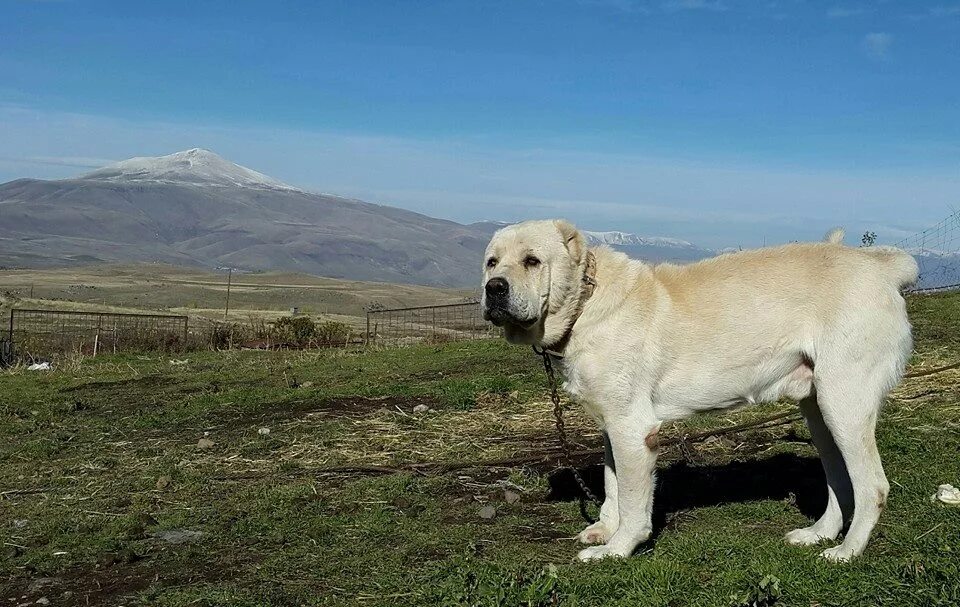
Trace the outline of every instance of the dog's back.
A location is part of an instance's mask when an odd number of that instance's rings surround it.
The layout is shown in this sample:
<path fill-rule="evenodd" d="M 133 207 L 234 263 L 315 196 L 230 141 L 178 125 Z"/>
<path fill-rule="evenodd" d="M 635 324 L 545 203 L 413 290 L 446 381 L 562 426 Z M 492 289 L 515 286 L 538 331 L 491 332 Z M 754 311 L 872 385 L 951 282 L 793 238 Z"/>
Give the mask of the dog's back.
<path fill-rule="evenodd" d="M 718 299 L 743 302 L 758 297 L 773 306 L 802 309 L 815 305 L 812 300 L 840 303 L 841 298 L 845 303 L 897 292 L 916 283 L 918 276 L 917 262 L 910 254 L 892 247 L 847 247 L 842 244 L 842 231 L 832 231 L 823 243 L 795 243 L 773 247 L 729 253 L 684 266 L 662 264 L 653 268 L 654 276 L 666 289 L 677 304 L 705 308 L 714 307 Z"/>

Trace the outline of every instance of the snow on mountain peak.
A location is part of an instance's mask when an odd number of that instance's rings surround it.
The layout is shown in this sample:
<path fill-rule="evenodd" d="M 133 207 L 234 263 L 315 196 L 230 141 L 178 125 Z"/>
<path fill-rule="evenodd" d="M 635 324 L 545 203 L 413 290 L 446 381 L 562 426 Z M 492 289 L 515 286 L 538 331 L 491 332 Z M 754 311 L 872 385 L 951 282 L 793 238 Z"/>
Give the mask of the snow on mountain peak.
<path fill-rule="evenodd" d="M 151 182 L 214 186 L 230 186 L 290 190 L 297 189 L 251 169 L 233 163 L 208 150 L 200 148 L 194 148 L 164 156 L 152 157 L 136 157 L 113 164 L 83 175 L 79 178 L 119 182 Z"/>
<path fill-rule="evenodd" d="M 589 231 L 582 231 L 587 240 L 588 245 L 594 246 L 603 244 L 614 245 L 638 245 L 668 247 L 683 248 L 693 248 L 696 246 L 687 241 L 675 238 L 661 237 L 648 237 L 638 236 L 634 234 L 618 231 L 609 231 L 605 232 Z"/>

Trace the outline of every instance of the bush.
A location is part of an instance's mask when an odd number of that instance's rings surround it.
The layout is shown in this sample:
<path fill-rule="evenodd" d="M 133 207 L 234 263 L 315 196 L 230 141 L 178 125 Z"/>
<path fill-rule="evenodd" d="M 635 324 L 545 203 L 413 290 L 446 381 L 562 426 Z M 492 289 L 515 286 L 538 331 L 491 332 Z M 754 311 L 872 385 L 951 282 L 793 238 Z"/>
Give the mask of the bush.
<path fill-rule="evenodd" d="M 342 344 L 350 337 L 352 330 L 350 326 L 344 323 L 332 321 L 327 321 L 318 325 L 316 329 L 316 341 L 322 344 Z"/>
<path fill-rule="evenodd" d="M 272 337 L 279 341 L 302 347 L 333 345 L 342 345 L 349 337 L 352 331 L 350 326 L 344 323 L 332 321 L 317 323 L 307 316 L 298 316 L 296 317 L 281 317 L 274 322 Z"/>
<path fill-rule="evenodd" d="M 312 342 L 316 334 L 317 327 L 313 320 L 306 316 L 299 316 L 295 317 L 282 317 L 277 319 L 273 326 L 273 337 L 279 341 L 289 343 L 301 347 L 305 346 Z"/>

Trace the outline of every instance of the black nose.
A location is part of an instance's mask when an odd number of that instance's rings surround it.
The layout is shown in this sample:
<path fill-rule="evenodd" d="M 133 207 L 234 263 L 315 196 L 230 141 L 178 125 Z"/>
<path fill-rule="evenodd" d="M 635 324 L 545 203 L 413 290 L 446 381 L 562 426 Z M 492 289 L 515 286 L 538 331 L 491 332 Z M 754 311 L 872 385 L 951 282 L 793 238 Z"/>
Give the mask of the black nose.
<path fill-rule="evenodd" d="M 509 285 L 505 279 L 500 277 L 496 277 L 491 279 L 486 283 L 485 290 L 488 297 L 503 297 L 508 293 Z"/>

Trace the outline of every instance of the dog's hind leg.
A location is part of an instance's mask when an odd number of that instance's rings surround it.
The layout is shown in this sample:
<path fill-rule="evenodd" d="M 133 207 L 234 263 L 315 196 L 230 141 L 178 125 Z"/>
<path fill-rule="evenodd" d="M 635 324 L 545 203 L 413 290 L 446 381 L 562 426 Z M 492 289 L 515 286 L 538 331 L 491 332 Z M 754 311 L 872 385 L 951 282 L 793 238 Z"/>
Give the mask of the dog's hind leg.
<path fill-rule="evenodd" d="M 603 434 L 605 455 L 604 460 L 604 486 L 605 498 L 600 510 L 599 520 L 588 526 L 578 534 L 577 538 L 581 543 L 589 544 L 606 543 L 619 528 L 619 517 L 617 495 L 617 488 L 616 465 L 608 433 L 604 430 Z"/>
<path fill-rule="evenodd" d="M 786 535 L 787 543 L 798 545 L 808 545 L 815 544 L 825 539 L 832 540 L 836 538 L 842 529 L 844 521 L 853 514 L 853 491 L 843 457 L 830 431 L 826 425 L 814 394 L 800 401 L 799 406 L 803 414 L 822 462 L 826 479 L 828 496 L 826 509 L 821 517 L 810 526 L 793 530 Z"/>
<path fill-rule="evenodd" d="M 862 553 L 885 505 L 889 486 L 882 467 L 875 437 L 875 426 L 886 383 L 880 366 L 869 367 L 861 362 L 826 378 L 819 378 L 817 384 L 817 398 L 824 421 L 838 448 L 848 471 L 854 498 L 854 509 L 852 521 L 841 545 L 825 550 L 821 555 L 830 560 L 845 561 Z"/>

